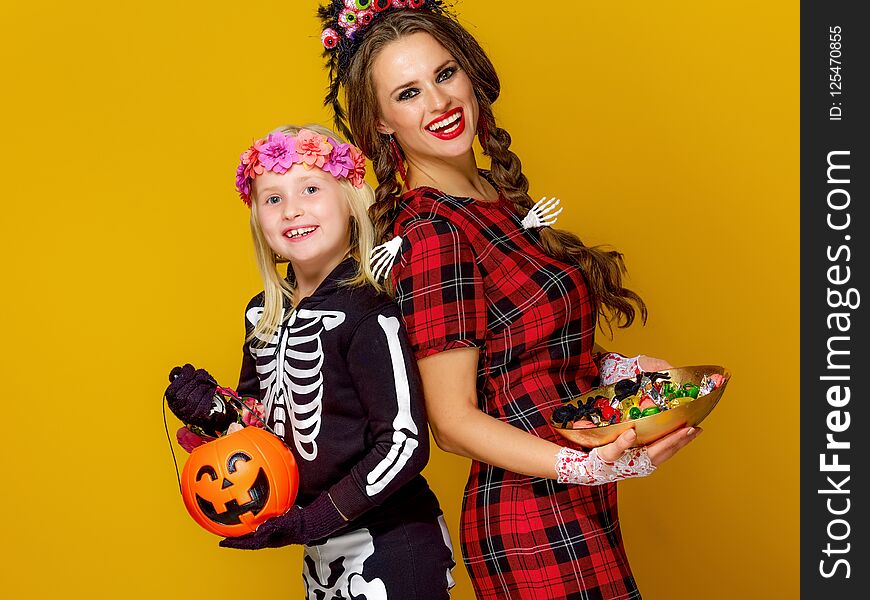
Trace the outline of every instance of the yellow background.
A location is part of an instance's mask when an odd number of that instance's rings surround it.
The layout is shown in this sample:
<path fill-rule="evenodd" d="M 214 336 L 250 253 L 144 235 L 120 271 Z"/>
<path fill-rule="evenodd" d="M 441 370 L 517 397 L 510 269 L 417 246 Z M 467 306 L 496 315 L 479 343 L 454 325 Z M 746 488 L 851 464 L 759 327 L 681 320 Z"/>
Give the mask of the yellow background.
<path fill-rule="evenodd" d="M 0 48 L 4 57 L 2 127 L 5 192 L 2 221 L 2 379 L 5 385 L 3 525 L 0 595 L 7 598 L 302 597 L 299 548 L 249 553 L 225 550 L 189 519 L 181 502 L 159 410 L 168 369 L 190 360 L 232 386 L 237 380 L 245 301 L 259 289 L 244 209 L 231 188 L 238 155 L 254 138 L 282 123 L 328 120 L 320 105 L 325 85 L 314 1 L 5 3 L 0 20 Z M 664 357 L 676 364 L 720 363 L 732 369 L 733 380 L 700 439 L 649 478 L 620 483 L 622 523 L 627 550 L 646 599 L 793 598 L 798 595 L 798 284 L 799 18 L 797 2 L 464 2 L 459 3 L 463 21 L 491 53 L 504 85 L 496 116 L 511 133 L 536 197 L 558 194 L 567 208 L 559 222 L 591 244 L 609 242 L 626 254 L 631 287 L 643 295 L 651 311 L 649 323 L 600 340 L 609 348 Z M 445 509 L 455 539 L 467 462 L 436 450 L 426 472 Z M 455 600 L 473 598 L 464 569 L 458 566 Z"/>

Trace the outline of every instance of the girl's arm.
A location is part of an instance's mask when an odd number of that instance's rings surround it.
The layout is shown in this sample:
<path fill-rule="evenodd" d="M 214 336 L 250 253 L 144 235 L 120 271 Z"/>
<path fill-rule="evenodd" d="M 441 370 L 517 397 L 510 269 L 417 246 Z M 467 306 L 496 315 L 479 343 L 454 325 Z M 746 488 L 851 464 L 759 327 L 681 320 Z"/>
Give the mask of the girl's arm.
<path fill-rule="evenodd" d="M 353 334 L 348 348 L 347 361 L 349 372 L 363 408 L 367 415 L 367 428 L 371 434 L 372 444 L 368 453 L 350 469 L 349 474 L 330 489 L 330 494 L 336 506 L 349 521 L 382 502 L 423 470 L 429 458 L 429 438 L 419 374 L 409 346 L 397 307 L 391 303 L 363 318 Z"/>
<path fill-rule="evenodd" d="M 372 443 L 370 450 L 349 470 L 348 474 L 304 507 L 294 506 L 287 513 L 267 520 L 253 533 L 222 540 L 220 546 L 248 550 L 307 543 L 329 536 L 346 524 L 382 502 L 423 470 L 428 460 L 429 441 L 419 377 L 396 306 L 389 304 L 362 318 L 350 339 L 347 354 L 347 364 L 353 383 L 365 412 Z M 239 391 L 250 397 L 259 391 L 254 362 L 246 350 L 240 378 Z"/>
<path fill-rule="evenodd" d="M 478 351 L 475 347 L 444 351 L 421 359 L 418 363 L 422 379 L 429 422 L 436 442 L 444 450 L 525 475 L 554 479 L 559 478 L 557 457 L 564 448 L 488 415 L 478 408 L 476 388 L 476 375 L 478 363 Z M 661 464 L 698 435 L 702 431 L 698 428 L 683 428 L 646 447 L 652 465 Z M 581 461 L 595 455 L 606 463 L 617 463 L 635 440 L 634 430 L 629 430 L 612 443 L 601 447 L 590 453 L 577 452 L 570 458 Z"/>

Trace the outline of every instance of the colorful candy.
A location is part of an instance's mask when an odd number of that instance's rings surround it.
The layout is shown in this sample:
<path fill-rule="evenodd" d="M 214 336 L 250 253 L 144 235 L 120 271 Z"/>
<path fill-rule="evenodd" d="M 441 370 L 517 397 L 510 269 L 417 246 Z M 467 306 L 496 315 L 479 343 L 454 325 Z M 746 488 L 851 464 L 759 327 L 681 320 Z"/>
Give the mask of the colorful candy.
<path fill-rule="evenodd" d="M 671 381 L 668 373 L 641 373 L 634 378 L 618 381 L 613 387 L 614 394 L 612 398 L 599 394 L 588 396 L 575 402 L 569 402 L 553 411 L 552 420 L 563 428 L 577 428 L 600 427 L 654 415 L 692 401 L 711 392 L 725 383 L 725 377 L 719 374 L 704 375 L 699 384 L 689 381 L 681 383 Z"/>

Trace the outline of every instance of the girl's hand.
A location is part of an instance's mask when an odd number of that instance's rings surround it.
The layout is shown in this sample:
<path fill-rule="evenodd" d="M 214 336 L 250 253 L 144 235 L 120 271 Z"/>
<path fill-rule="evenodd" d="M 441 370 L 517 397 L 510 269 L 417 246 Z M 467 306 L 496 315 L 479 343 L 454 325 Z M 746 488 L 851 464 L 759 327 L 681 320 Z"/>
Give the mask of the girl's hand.
<path fill-rule="evenodd" d="M 286 514 L 271 518 L 259 525 L 255 532 L 236 537 L 226 538 L 219 542 L 219 546 L 229 548 L 251 550 L 266 548 L 276 548 L 294 544 L 300 544 L 305 543 L 302 534 L 302 509 L 298 506 L 293 506 Z"/>
<path fill-rule="evenodd" d="M 216 407 L 215 396 L 217 389 L 217 384 L 213 377 L 206 371 L 202 369 L 196 369 L 190 364 L 186 364 L 182 367 L 174 367 L 169 374 L 170 383 L 165 392 L 167 403 L 172 413 L 183 422 L 190 425 L 194 425 L 208 432 L 224 431 L 235 419 L 235 411 L 228 407 L 223 405 Z"/>
<path fill-rule="evenodd" d="M 217 383 L 206 370 L 196 369 L 189 363 L 182 367 L 176 366 L 170 371 L 169 378 L 170 383 L 165 392 L 168 405 L 173 414 L 185 423 L 199 426 L 207 420 L 212 407 L 212 400 L 217 388 Z"/>
<path fill-rule="evenodd" d="M 304 508 L 295 505 L 283 515 L 274 517 L 262 523 L 254 532 L 237 537 L 227 538 L 218 543 L 220 547 L 251 550 L 266 548 L 276 548 L 294 544 L 305 544 L 329 536 L 342 527 L 346 522 L 343 516 L 335 506 L 327 492 L 323 492 L 311 504 Z"/>

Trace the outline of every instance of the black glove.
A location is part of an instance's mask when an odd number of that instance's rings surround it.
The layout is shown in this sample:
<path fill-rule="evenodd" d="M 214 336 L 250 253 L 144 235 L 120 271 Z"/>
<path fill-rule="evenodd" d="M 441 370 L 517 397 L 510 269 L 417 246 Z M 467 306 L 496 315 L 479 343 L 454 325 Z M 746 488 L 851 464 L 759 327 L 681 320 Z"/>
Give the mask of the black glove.
<path fill-rule="evenodd" d="M 346 522 L 325 491 L 307 507 L 294 506 L 286 513 L 263 522 L 254 532 L 237 537 L 223 539 L 219 544 L 221 547 L 251 550 L 266 548 L 276 548 L 294 544 L 306 544 L 327 537 L 342 527 Z"/>
<path fill-rule="evenodd" d="M 236 413 L 233 408 L 215 400 L 217 382 L 203 369 L 196 369 L 190 364 L 186 364 L 182 367 L 175 366 L 169 374 L 170 383 L 165 392 L 168 405 L 173 414 L 186 424 L 198 426 L 209 433 L 225 431 L 228 426 L 236 420 Z"/>

